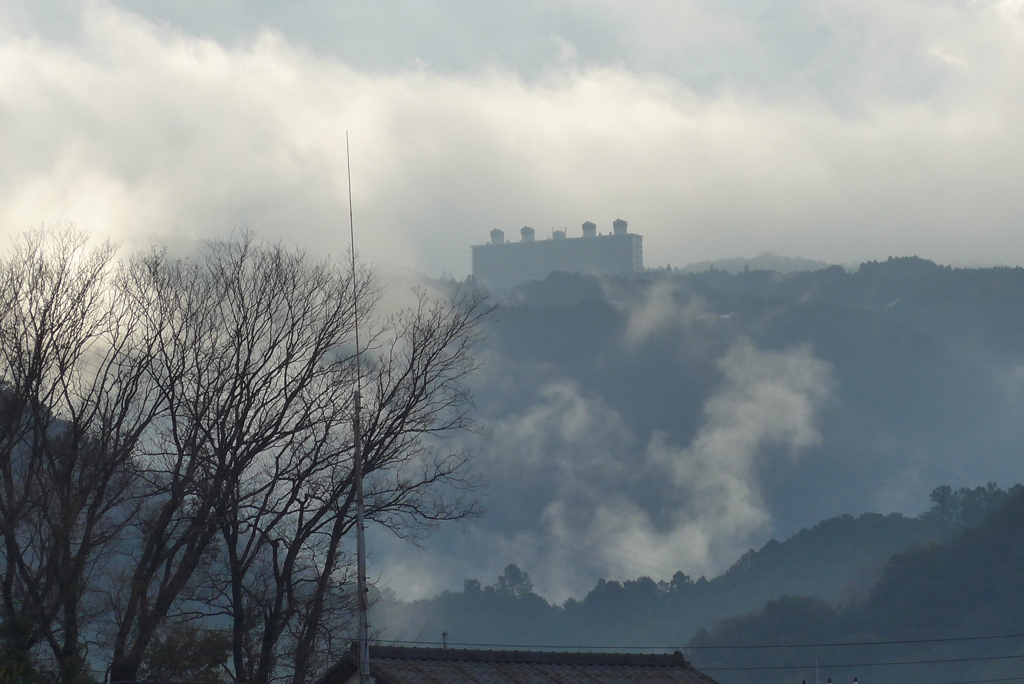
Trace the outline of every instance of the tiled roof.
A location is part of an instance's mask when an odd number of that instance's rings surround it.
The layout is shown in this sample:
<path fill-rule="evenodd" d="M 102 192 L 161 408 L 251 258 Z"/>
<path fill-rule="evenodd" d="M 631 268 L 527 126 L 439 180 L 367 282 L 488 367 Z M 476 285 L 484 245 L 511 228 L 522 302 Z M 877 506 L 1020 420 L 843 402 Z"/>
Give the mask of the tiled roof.
<path fill-rule="evenodd" d="M 599 653 L 568 653 L 529 651 L 506 651 L 378 646 L 370 650 L 371 673 L 379 684 L 717 684 L 713 680 L 697 670 L 678 652 L 671 654 Z M 320 680 L 319 684 L 344 684 L 355 672 L 355 659 L 350 653 Z"/>

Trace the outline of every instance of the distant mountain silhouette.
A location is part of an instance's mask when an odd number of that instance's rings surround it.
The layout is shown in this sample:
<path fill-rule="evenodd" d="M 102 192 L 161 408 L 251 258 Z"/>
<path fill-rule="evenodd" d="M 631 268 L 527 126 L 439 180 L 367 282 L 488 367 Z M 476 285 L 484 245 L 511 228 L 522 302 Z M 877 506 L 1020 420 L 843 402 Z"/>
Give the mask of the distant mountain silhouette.
<path fill-rule="evenodd" d="M 860 629 L 878 631 L 877 625 L 897 625 L 897 619 L 878 612 L 888 610 L 907 619 L 906 600 L 900 593 L 890 597 L 888 587 L 900 584 L 904 558 L 916 559 L 940 547 L 925 546 L 959 533 L 973 523 L 991 527 L 986 517 L 1001 504 L 1023 491 L 1019 485 L 1009 493 L 992 485 L 975 489 L 940 487 L 933 492 L 934 507 L 915 519 L 896 514 L 845 515 L 826 520 L 783 541 L 771 540 L 758 550 L 751 549 L 726 572 L 711 580 L 694 580 L 679 571 L 670 581 L 656 582 L 644 576 L 625 582 L 601 580 L 584 598 L 555 605 L 534 593 L 529 574 L 510 564 L 492 586 L 467 578 L 462 592 L 444 592 L 431 599 L 405 603 L 392 595 L 377 604 L 375 622 L 391 626 L 386 635 L 397 639 L 448 632 L 454 642 L 505 644 L 545 644 L 580 647 L 607 644 L 619 647 L 670 646 L 687 642 L 698 629 L 711 627 L 727 617 L 760 611 L 769 601 L 785 595 L 807 597 L 796 604 L 833 623 L 830 634 L 838 629 L 836 606 L 864 604 L 846 620 Z M 787 599 L 769 604 L 769 614 L 725 621 L 719 630 L 728 635 L 740 627 L 758 635 L 764 620 L 778 619 L 778 606 L 791 606 Z M 724 638 L 706 631 L 697 636 L 697 643 L 716 644 Z M 930 576 L 945 577 L 936 565 L 946 559 L 931 560 Z M 953 629 L 949 624 L 933 621 L 935 629 Z M 800 631 L 803 624 L 772 626 Z M 929 549 L 915 555 L 909 548 Z M 897 635 L 914 635 L 905 630 Z"/>

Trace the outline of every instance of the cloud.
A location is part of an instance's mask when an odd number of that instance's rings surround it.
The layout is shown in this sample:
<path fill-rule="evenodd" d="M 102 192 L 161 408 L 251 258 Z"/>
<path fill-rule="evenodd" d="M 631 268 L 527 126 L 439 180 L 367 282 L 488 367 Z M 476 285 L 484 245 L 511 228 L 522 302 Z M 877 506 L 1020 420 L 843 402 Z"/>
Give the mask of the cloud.
<path fill-rule="evenodd" d="M 663 463 L 672 474 L 683 505 L 677 513 L 674 535 L 691 540 L 689 564 L 697 564 L 713 572 L 734 560 L 738 552 L 755 532 L 765 532 L 771 518 L 763 503 L 758 483 L 759 469 L 765 466 L 764 455 L 768 447 L 783 447 L 794 457 L 822 441 L 815 422 L 819 410 L 832 394 L 830 364 L 814 357 L 807 348 L 795 348 L 780 352 L 759 350 L 746 340 L 733 346 L 718 362 L 725 381 L 704 407 L 705 420 L 692 444 L 683 449 L 671 446 L 661 435 L 655 435 L 648 447 L 648 459 Z"/>
<path fill-rule="evenodd" d="M 46 38 L 12 10 L 0 17 L 0 231 L 8 234 L 64 218 L 132 242 L 220 236 L 241 225 L 324 252 L 344 252 L 346 215 L 345 130 L 351 131 L 357 235 L 364 257 L 461 277 L 469 271 L 469 248 L 494 228 L 575 226 L 589 218 L 606 228 L 619 215 L 645 236 L 647 264 L 656 265 L 771 251 L 841 262 L 911 253 L 954 262 L 1022 262 L 1024 251 L 1015 235 L 1024 206 L 1019 188 L 1024 180 L 1024 19 L 1018 4 L 994 1 L 940 5 L 912 0 L 876 4 L 818 0 L 777 17 L 753 17 L 739 5 L 716 11 L 690 2 L 678 21 L 697 16 L 708 28 L 705 43 L 685 38 L 680 59 L 708 59 L 725 49 L 737 66 L 705 88 L 669 68 L 671 35 L 660 38 L 642 27 L 660 22 L 672 3 L 656 5 L 624 23 L 612 39 L 621 60 L 589 57 L 584 39 L 547 31 L 553 61 L 528 79 L 501 60 L 459 71 L 432 70 L 428 60 L 385 69 L 354 66 L 264 25 L 230 42 L 200 37 L 100 2 L 85 4 L 75 38 Z M 771 21 L 821 40 L 790 59 L 769 41 Z M 629 13 L 617 2 L 564 6 L 601 28 Z M 630 34 L 650 36 L 650 61 L 634 56 Z M 786 78 L 741 73 L 757 63 L 769 63 Z M 567 43 L 581 56 L 561 62 Z"/>
<path fill-rule="evenodd" d="M 699 319 L 705 312 L 705 302 L 700 296 L 688 296 L 686 305 L 682 307 L 677 303 L 673 284 L 669 279 L 657 280 L 645 295 L 643 302 L 638 306 L 629 309 L 629 317 L 623 343 L 634 351 L 644 342 L 654 336 L 676 328 L 689 326 Z"/>
<path fill-rule="evenodd" d="M 490 432 L 473 465 L 489 484 L 483 495 L 488 515 L 475 523 L 438 530 L 426 543 L 426 550 L 414 550 L 387 540 L 378 540 L 390 585 L 397 587 L 402 598 L 416 598 L 459 585 L 464 577 L 495 578 L 507 564 L 514 561 L 529 571 L 546 597 L 560 597 L 584 591 L 609 566 L 599 551 L 587 549 L 585 542 L 571 539 L 589 525 L 589 517 L 603 501 L 616 498 L 617 486 L 644 480 L 642 469 L 636 469 L 637 442 L 621 417 L 598 398 L 585 396 L 575 382 L 552 378 L 542 369 L 499 361 L 490 364 L 492 377 L 497 367 L 502 378 L 488 378 L 486 382 L 507 382 L 513 376 L 520 385 L 536 384 L 536 393 L 528 405 L 490 423 Z"/>
<path fill-rule="evenodd" d="M 650 567 L 646 574 L 667 578 L 666 568 L 680 569 L 694 576 L 704 574 L 712 576 L 725 569 L 753 542 L 755 536 L 770 532 L 771 515 L 762 501 L 759 480 L 771 447 L 782 447 L 794 457 L 821 440 L 816 424 L 817 411 L 831 396 L 831 367 L 803 347 L 778 352 L 759 350 L 746 340 L 733 346 L 718 362 L 724 376 L 723 383 L 705 405 L 704 422 L 695 439 L 686 448 L 673 445 L 659 432 L 648 443 L 641 468 L 647 472 L 646 486 L 657 489 L 657 478 L 665 478 L 674 489 L 675 506 L 660 524 L 640 489 L 630 498 L 611 496 L 597 504 L 584 527 L 572 529 L 559 516 L 567 507 L 555 505 L 552 514 L 556 520 L 554 534 L 590 544 L 601 553 L 631 557 Z"/>
<path fill-rule="evenodd" d="M 477 470 L 491 483 L 485 496 L 489 515 L 468 527 L 443 530 L 427 542 L 427 553 L 386 545 L 388 578 L 406 599 L 428 595 L 468 577 L 490 580 L 512 561 L 528 571 L 542 595 L 557 600 L 586 593 L 599 578 L 634 578 L 642 574 L 666 580 L 676 571 L 713 576 L 730 565 L 750 545 L 763 540 L 771 531 L 771 516 L 761 497 L 760 474 L 780 450 L 793 458 L 819 442 L 817 412 L 832 396 L 831 366 L 803 347 L 770 352 L 743 341 L 734 344 L 718 361 L 723 381 L 704 406 L 703 424 L 689 446 L 673 445 L 665 435 L 657 432 L 646 445 L 640 443 L 619 414 L 598 397 L 586 393 L 573 381 L 554 379 L 540 384 L 535 399 L 523 408 L 493 422 L 492 431 L 476 461 Z"/>

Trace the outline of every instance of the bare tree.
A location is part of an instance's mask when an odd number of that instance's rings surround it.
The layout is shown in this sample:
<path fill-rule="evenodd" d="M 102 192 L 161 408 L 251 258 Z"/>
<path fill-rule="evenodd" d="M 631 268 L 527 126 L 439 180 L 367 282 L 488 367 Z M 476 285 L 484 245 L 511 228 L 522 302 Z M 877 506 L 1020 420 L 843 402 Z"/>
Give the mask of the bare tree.
<path fill-rule="evenodd" d="M 230 536 L 234 527 L 240 536 L 249 533 L 230 522 L 239 512 L 238 500 L 248 501 L 275 491 L 279 479 L 295 476 L 287 457 L 323 440 L 343 413 L 353 372 L 345 350 L 351 347 L 356 307 L 367 308 L 373 304 L 372 281 L 363 273 L 354 287 L 347 271 L 277 246 L 261 246 L 247 233 L 236 241 L 211 244 L 201 262 L 176 262 L 157 252 L 135 262 L 132 271 L 140 310 L 147 313 L 149 326 L 159 331 L 152 376 L 167 405 L 166 417 L 157 423 L 153 451 L 145 456 L 152 489 L 139 523 L 136 556 L 127 590 L 119 598 L 119 622 L 113 648 L 112 681 L 135 679 L 146 648 L 183 594 L 220 531 L 229 535 L 224 561 L 234 573 L 244 560 L 236 551 L 253 542 L 248 538 Z M 232 649 L 238 651 L 246 635 L 236 629 Z M 249 624 L 244 614 L 232 615 L 236 623 Z"/>
<path fill-rule="evenodd" d="M 137 475 L 133 460 L 134 449 L 158 410 L 151 387 L 146 381 L 150 342 L 141 334 L 132 313 L 112 284 L 114 247 L 107 243 L 88 250 L 86 234 L 69 226 L 30 233 L 17 242 L 0 266 L 0 501 L 0 529 L 4 538 L 0 566 L 3 617 L 29 626 L 30 642 L 47 646 L 61 682 L 75 682 L 86 674 L 83 632 L 96 609 L 93 578 L 106 571 L 111 543 L 121 534 L 131 513 L 133 490 Z"/>
<path fill-rule="evenodd" d="M 229 612 L 234 619 L 236 676 L 249 682 L 269 683 L 283 671 L 296 684 L 305 682 L 320 659 L 337 655 L 329 635 L 349 619 L 355 599 L 349 575 L 351 570 L 343 541 L 355 525 L 350 402 L 344 402 L 324 432 L 290 450 L 277 453 L 244 479 L 248 488 L 244 495 L 235 497 L 222 520 L 230 577 Z M 367 482 L 367 516 L 403 536 L 415 536 L 442 521 L 462 518 L 478 512 L 466 471 L 468 452 L 445 445 L 444 438 L 474 428 L 465 378 L 476 367 L 471 350 L 479 334 L 479 323 L 490 309 L 476 293 L 435 300 L 420 292 L 416 306 L 376 324 L 362 382 L 365 402 L 362 454 Z M 346 377 L 346 400 L 352 396 L 351 377 Z"/>
<path fill-rule="evenodd" d="M 24 237 L 0 267 L 0 511 L 2 615 L 31 626 L 29 642 L 48 649 L 63 682 L 75 682 L 87 674 L 84 644 L 102 631 L 93 618 L 106 611 L 111 681 L 135 681 L 150 648 L 179 620 L 229 619 L 232 675 L 239 681 L 267 683 L 286 677 L 303 684 L 322 657 L 336 656 L 337 630 L 346 627 L 353 596 L 346 538 L 354 525 L 352 398 L 360 386 L 365 407 L 362 437 L 368 516 L 402 536 L 415 537 L 436 524 L 476 513 L 465 452 L 446 438 L 474 427 L 464 379 L 476 367 L 471 353 L 488 306 L 476 294 L 436 298 L 420 293 L 416 307 L 372 322 L 378 292 L 372 276 L 274 245 L 258 244 L 252 235 L 210 244 L 200 260 L 173 260 L 157 250 L 116 268 L 110 244 L 88 251 L 84 233 L 66 230 Z M 360 376 L 353 358 L 356 316 L 371 323 L 362 331 L 366 355 Z"/>
<path fill-rule="evenodd" d="M 482 513 L 473 495 L 477 483 L 467 471 L 471 451 L 448 440 L 456 434 L 477 429 L 471 413 L 472 403 L 466 380 L 478 366 L 472 350 L 481 337 L 481 323 L 494 309 L 480 292 L 472 291 L 435 299 L 420 291 L 415 306 L 390 317 L 384 324 L 383 344 L 367 369 L 363 393 L 367 407 L 362 424 L 366 505 L 366 516 L 401 537 L 414 539 L 443 522 L 471 517 Z M 337 643 L 328 627 L 333 623 L 329 614 L 331 585 L 320 578 L 313 593 L 310 614 L 300 622 L 288 651 L 295 654 L 291 667 L 293 684 L 304 684 L 314 667 L 338 656 Z M 350 497 L 341 499 L 332 529 L 343 535 L 356 523 Z"/>

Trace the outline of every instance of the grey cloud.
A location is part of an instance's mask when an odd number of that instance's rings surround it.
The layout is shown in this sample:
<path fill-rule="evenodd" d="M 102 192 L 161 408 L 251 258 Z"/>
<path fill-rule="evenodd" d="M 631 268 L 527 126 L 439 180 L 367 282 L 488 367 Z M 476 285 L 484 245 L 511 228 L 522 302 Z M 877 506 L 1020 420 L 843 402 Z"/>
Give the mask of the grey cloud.
<path fill-rule="evenodd" d="M 391 586 L 400 587 L 403 599 L 427 594 L 459 584 L 462 578 L 496 576 L 509 561 L 527 567 L 544 596 L 563 597 L 582 592 L 609 567 L 601 551 L 588 550 L 586 540 L 571 538 L 587 527 L 589 519 L 604 500 L 622 500 L 616 493 L 617 485 L 645 478 L 637 462 L 635 438 L 619 416 L 598 398 L 584 397 L 576 383 L 562 379 L 541 380 L 545 369 L 523 367 L 492 359 L 486 382 L 501 382 L 500 376 L 516 375 L 516 384 L 538 383 L 534 400 L 525 408 L 490 422 L 488 435 L 475 460 L 475 468 L 489 484 L 483 495 L 489 513 L 479 522 L 437 531 L 420 551 L 384 539 L 377 542 Z"/>
<path fill-rule="evenodd" d="M 683 31 L 682 49 L 708 56 L 724 45 L 763 46 L 761 26 L 825 25 L 828 45 L 858 44 L 849 74 L 812 64 L 780 68 L 799 82 L 815 71 L 843 93 L 845 104 L 812 87 L 777 90 L 767 86 L 770 77 L 730 79 L 708 92 L 665 70 L 623 60 L 587 60 L 584 41 L 530 27 L 559 54 L 532 79 L 482 54 L 472 72 L 448 72 L 423 65 L 361 68 L 316 51 L 257 19 L 245 40 L 217 43 L 191 24 L 181 31 L 102 2 L 85 3 L 77 41 L 38 38 L 27 3 L 14 3 L 0 16 L 4 160 L 0 161 L 1 223 L 7 232 L 62 218 L 121 235 L 142 232 L 203 238 L 244 224 L 333 252 L 345 220 L 343 130 L 352 130 L 357 218 L 365 228 L 367 257 L 460 276 L 469 271 L 468 244 L 482 241 L 491 227 L 574 227 L 585 218 L 625 217 L 647 237 L 649 264 L 678 263 L 771 250 L 842 262 L 915 252 L 945 262 L 1024 261 L 1015 237 L 1022 177 L 1021 8 L 1011 2 L 953 4 L 940 11 L 924 0 L 877 3 L 819 0 L 775 17 L 749 18 L 753 5 L 654 4 L 642 11 L 620 3 L 567 3 L 558 10 L 619 26 L 611 43 L 645 42 L 646 49 L 667 53 Z M 473 35 L 479 18 L 450 29 L 459 35 Z M 765 62 L 757 51 L 736 58 L 744 65 Z M 453 14 L 447 5 L 432 6 L 436 22 Z M 563 21 L 525 12 L 539 27 Z M 57 16 L 79 13 L 55 2 Z"/>
<path fill-rule="evenodd" d="M 267 28 L 319 55 L 343 61 L 363 70 L 394 70 L 419 64 L 444 73 L 477 72 L 484 66 L 509 70 L 531 80 L 568 61 L 588 68 L 621 66 L 634 71 L 662 73 L 703 92 L 736 85 L 778 95 L 810 90 L 831 102 L 845 102 L 845 89 L 867 72 L 886 80 L 896 91 L 928 92 L 935 84 L 937 73 L 914 39 L 917 25 L 926 24 L 935 7 L 919 0 L 886 3 L 889 7 L 832 0 L 796 0 L 786 3 L 688 1 L 639 3 L 622 0 L 577 0 L 473 3 L 462 0 L 390 0 L 374 3 L 316 0 L 288 4 L 265 0 L 206 3 L 189 0 L 169 3 L 158 0 L 112 0 L 112 5 L 183 33 L 234 47 L 251 42 Z M 75 37 L 75 5 L 60 0 L 10 2 L 19 24 L 65 39 Z M 969 15 L 977 9 L 960 2 L 956 11 Z M 900 34 L 888 35 L 895 24 Z"/>
<path fill-rule="evenodd" d="M 602 13 L 584 3 L 499 0 L 485 3 L 463 1 L 385 0 L 377 2 L 310 0 L 285 4 L 271 0 L 208 2 L 186 0 L 170 3 L 159 0 L 112 0 L 109 5 L 191 36 L 210 39 L 230 48 L 248 44 L 269 29 L 321 56 L 338 59 L 364 70 L 392 70 L 420 64 L 444 72 L 477 71 L 482 63 L 535 75 L 566 58 L 565 48 L 606 64 L 614 60 L 616 48 L 615 26 L 606 21 Z M 20 24 L 49 36 L 69 40 L 79 37 L 74 20 L 76 5 L 60 0 L 12 1 L 10 14 Z"/>
<path fill-rule="evenodd" d="M 668 279 L 655 282 L 645 297 L 641 305 L 630 309 L 628 323 L 623 343 L 630 349 L 637 350 L 642 344 L 653 336 L 683 326 L 688 326 L 698 321 L 706 312 L 704 300 L 698 296 L 689 297 L 685 305 L 681 305 L 676 300 L 672 283 Z"/>
<path fill-rule="evenodd" d="M 746 340 L 733 346 L 718 363 L 725 376 L 723 385 L 705 405 L 705 421 L 693 442 L 684 449 L 674 448 L 656 434 L 648 448 L 650 458 L 670 465 L 685 504 L 680 514 L 683 528 L 695 528 L 694 536 L 707 541 L 696 548 L 707 550 L 703 558 L 694 559 L 713 571 L 732 561 L 753 533 L 765 530 L 771 516 L 762 502 L 758 482 L 758 469 L 766 464 L 759 461 L 768 446 L 783 446 L 794 456 L 822 441 L 816 423 L 817 413 L 832 394 L 831 365 L 817 358 L 806 348 L 795 348 L 780 352 L 759 350 Z"/>
<path fill-rule="evenodd" d="M 588 217 L 605 224 L 618 215 L 645 236 L 648 265 L 775 251 L 842 263 L 913 252 L 945 262 L 1024 262 L 1024 246 L 1016 239 L 1024 146 L 1019 50 L 1024 20 L 1012 4 L 981 3 L 951 14 L 929 14 L 920 3 L 906 2 L 901 13 L 871 5 L 861 12 L 888 29 L 893 42 L 905 32 L 946 75 L 945 85 L 926 101 L 893 99 L 864 78 L 850 82 L 859 102 L 855 112 L 842 112 L 813 97 L 767 98 L 737 88 L 703 95 L 665 76 L 619 68 L 559 67 L 530 82 L 510 71 L 492 68 L 469 74 L 444 74 L 421 68 L 373 73 L 312 53 L 271 30 L 235 47 L 186 35 L 97 2 L 84 9 L 81 44 L 54 43 L 20 34 L 14 19 L 1 49 L 0 226 L 7 233 L 66 218 L 95 230 L 121 237 L 207 238 L 247 225 L 264 235 L 337 253 L 345 251 L 344 130 L 352 131 L 355 201 L 361 251 L 366 258 L 461 277 L 469 271 L 469 245 L 481 242 L 492 227 L 574 227 Z"/>
<path fill-rule="evenodd" d="M 663 567 L 674 567 L 695 575 L 715 575 L 726 567 L 759 536 L 770 532 L 771 516 L 760 496 L 759 473 L 772 446 L 782 446 L 795 457 L 821 440 L 816 424 L 818 411 L 832 395 L 830 366 L 802 347 L 779 352 L 759 350 L 747 341 L 735 344 L 719 361 L 725 381 L 705 405 L 705 421 L 694 440 L 684 448 L 669 443 L 663 434 L 655 433 L 647 447 L 645 459 L 652 473 L 660 467 L 675 487 L 678 504 L 668 525 L 657 525 L 640 498 L 630 502 L 612 501 L 609 507 L 600 507 L 582 537 L 596 543 L 603 539 L 640 557 L 650 558 Z"/>
<path fill-rule="evenodd" d="M 719 573 L 750 545 L 771 532 L 771 516 L 761 497 L 759 474 L 780 447 L 794 458 L 821 440 L 816 426 L 819 409 L 832 397 L 831 367 L 804 348 L 766 352 L 743 340 L 733 345 L 718 361 L 724 381 L 705 405 L 703 426 L 686 447 L 673 444 L 663 433 L 656 433 L 646 445 L 640 444 L 620 415 L 597 397 L 585 395 L 573 381 L 555 379 L 539 385 L 535 400 L 521 410 L 492 421 L 492 430 L 476 461 L 477 470 L 491 483 L 485 497 L 490 513 L 482 520 L 459 530 L 444 530 L 426 543 L 427 552 L 387 546 L 388 577 L 405 591 L 431 592 L 457 583 L 464 577 L 491 578 L 511 561 L 529 571 L 542 595 L 559 600 L 586 592 L 598 578 L 669 577 L 678 569 L 694 575 Z"/>

